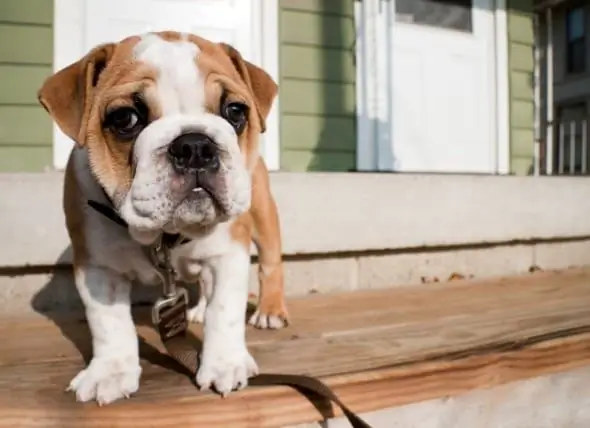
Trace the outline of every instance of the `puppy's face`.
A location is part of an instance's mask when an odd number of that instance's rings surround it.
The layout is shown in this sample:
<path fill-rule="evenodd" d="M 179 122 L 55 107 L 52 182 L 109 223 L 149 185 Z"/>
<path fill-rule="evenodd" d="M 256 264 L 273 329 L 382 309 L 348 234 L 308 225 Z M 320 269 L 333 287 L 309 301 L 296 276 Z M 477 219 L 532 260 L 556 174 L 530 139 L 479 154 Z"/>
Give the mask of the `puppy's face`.
<path fill-rule="evenodd" d="M 129 225 L 132 236 L 143 243 L 153 242 L 162 231 L 195 235 L 205 227 L 241 214 L 249 209 L 251 194 L 250 174 L 258 158 L 258 136 L 264 129 L 264 122 L 277 91 L 277 86 L 263 70 L 243 60 L 237 51 L 227 45 L 212 43 L 198 37 L 171 32 L 163 32 L 128 38 L 119 43 L 99 46 L 80 61 L 48 78 L 39 92 L 39 99 L 65 133 L 87 149 L 93 173 Z"/>

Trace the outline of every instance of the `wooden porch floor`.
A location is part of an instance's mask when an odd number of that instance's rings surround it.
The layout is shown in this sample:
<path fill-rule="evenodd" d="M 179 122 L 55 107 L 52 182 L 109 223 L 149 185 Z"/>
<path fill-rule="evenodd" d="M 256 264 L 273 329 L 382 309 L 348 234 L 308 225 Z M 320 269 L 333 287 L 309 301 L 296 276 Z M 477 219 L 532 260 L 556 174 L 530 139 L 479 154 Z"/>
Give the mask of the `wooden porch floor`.
<path fill-rule="evenodd" d="M 540 272 L 525 276 L 483 281 L 460 281 L 378 291 L 365 291 L 336 295 L 313 295 L 289 302 L 294 323 L 289 328 L 276 332 L 248 330 L 249 345 L 263 372 L 304 373 L 322 377 L 352 410 L 364 412 L 467 391 L 590 365 L 590 270 L 573 269 L 559 272 Z M 82 368 L 90 350 L 89 332 L 82 317 L 1 319 L 0 328 L 0 427 L 103 427 L 172 426 L 252 428 L 276 427 L 320 420 L 330 409 L 323 403 L 312 403 L 295 391 L 285 387 L 250 387 L 225 399 L 211 393 L 199 393 L 188 378 L 172 370 L 171 360 L 159 353 L 162 348 L 148 321 L 147 311 L 140 309 L 136 313 L 144 370 L 139 392 L 131 398 L 100 408 L 95 403 L 77 404 L 73 394 L 64 392 L 66 384 Z"/>

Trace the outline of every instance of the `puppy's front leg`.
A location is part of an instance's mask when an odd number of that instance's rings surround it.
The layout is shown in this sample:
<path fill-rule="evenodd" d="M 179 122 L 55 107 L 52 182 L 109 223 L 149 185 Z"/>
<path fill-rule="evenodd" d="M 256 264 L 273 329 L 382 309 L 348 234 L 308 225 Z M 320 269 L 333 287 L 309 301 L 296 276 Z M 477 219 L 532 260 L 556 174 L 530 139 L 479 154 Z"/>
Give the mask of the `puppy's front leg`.
<path fill-rule="evenodd" d="M 89 365 L 71 381 L 68 390 L 75 391 L 77 400 L 84 402 L 94 399 L 101 405 L 110 403 L 120 398 L 127 397 L 138 390 L 141 371 L 139 362 L 138 341 L 130 310 L 130 282 L 112 270 L 98 267 L 76 267 L 75 277 L 77 287 L 86 310 L 86 316 L 92 336 L 93 357 Z"/>
<path fill-rule="evenodd" d="M 235 389 L 243 388 L 247 385 L 249 377 L 257 374 L 258 370 L 256 363 L 248 351 L 245 338 L 245 310 L 247 305 L 248 283 L 248 274 L 250 266 L 250 256 L 241 244 L 235 243 L 231 248 L 229 252 L 212 260 L 211 265 L 214 271 L 214 283 L 211 296 L 207 296 L 207 306 L 205 311 L 203 347 L 200 364 L 196 379 L 198 385 L 204 390 L 213 387 L 221 394 L 225 396 Z"/>

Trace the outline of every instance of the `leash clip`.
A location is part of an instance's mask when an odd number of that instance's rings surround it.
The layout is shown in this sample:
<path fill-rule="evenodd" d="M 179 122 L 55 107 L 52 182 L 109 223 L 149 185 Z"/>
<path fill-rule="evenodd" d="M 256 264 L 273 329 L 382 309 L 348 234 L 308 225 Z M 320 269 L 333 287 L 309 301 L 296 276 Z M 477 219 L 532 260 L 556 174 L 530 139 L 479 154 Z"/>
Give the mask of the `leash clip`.
<path fill-rule="evenodd" d="M 176 274 L 170 260 L 170 251 L 171 245 L 165 242 L 163 238 L 160 238 L 159 242 L 150 248 L 149 253 L 152 263 L 156 269 L 161 279 L 163 287 L 163 291 L 162 296 L 155 303 L 152 309 L 152 321 L 155 325 L 159 325 L 163 318 L 165 318 L 165 312 L 175 308 L 179 308 L 185 311 L 188 305 L 188 293 L 184 288 L 178 289 L 176 285 Z"/>
<path fill-rule="evenodd" d="M 188 306 L 188 294 L 186 290 L 182 289 L 175 293 L 175 295 L 166 297 L 167 296 L 160 297 L 154 304 L 152 308 L 152 323 L 158 327 L 164 318 L 169 318 L 167 314 L 172 314 L 172 312 L 176 312 L 176 317 L 180 317 L 181 324 L 185 325 L 184 321 L 186 318 L 186 310 Z"/>

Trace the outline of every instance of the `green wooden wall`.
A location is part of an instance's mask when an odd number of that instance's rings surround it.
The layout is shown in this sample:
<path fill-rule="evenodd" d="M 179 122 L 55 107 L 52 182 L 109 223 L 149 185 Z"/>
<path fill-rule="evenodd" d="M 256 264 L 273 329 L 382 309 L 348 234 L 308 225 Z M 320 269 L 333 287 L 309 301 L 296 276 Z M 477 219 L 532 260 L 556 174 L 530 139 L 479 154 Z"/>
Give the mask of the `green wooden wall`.
<path fill-rule="evenodd" d="M 354 0 L 280 0 L 280 53 L 281 169 L 287 171 L 345 171 L 356 168 L 356 111 L 354 51 Z"/>
<path fill-rule="evenodd" d="M 42 171 L 52 165 L 52 129 L 51 120 L 37 102 L 36 93 L 44 78 L 52 72 L 53 50 L 53 0 L 0 0 L 0 172 Z"/>
<path fill-rule="evenodd" d="M 534 56 L 533 0 L 508 0 L 508 34 L 510 102 L 509 108 L 510 114 L 510 172 L 514 174 L 523 175 L 530 173 L 533 165 L 534 135 L 534 75 Z"/>

